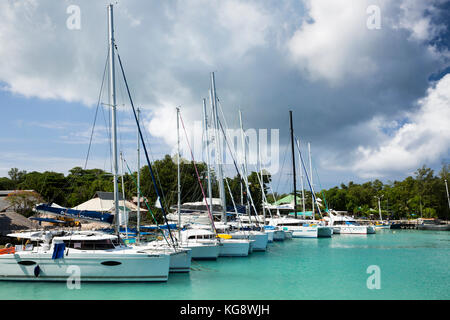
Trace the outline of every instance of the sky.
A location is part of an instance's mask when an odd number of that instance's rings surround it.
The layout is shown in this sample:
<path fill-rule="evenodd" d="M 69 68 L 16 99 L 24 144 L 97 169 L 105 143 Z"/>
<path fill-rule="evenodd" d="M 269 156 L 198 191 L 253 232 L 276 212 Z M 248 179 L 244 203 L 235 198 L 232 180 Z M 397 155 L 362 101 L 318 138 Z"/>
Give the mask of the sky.
<path fill-rule="evenodd" d="M 310 145 L 316 186 L 328 188 L 351 181 L 360 182 L 379 179 L 385 182 L 404 179 L 424 164 L 437 171 L 450 160 L 450 42 L 449 23 L 450 1 L 438 0 L 283 0 L 253 0 L 127 1 L 114 1 L 115 39 L 125 70 L 135 106 L 140 107 L 145 139 L 152 161 L 176 152 L 177 134 L 176 107 L 180 106 L 181 114 L 196 160 L 206 160 L 201 148 L 202 99 L 206 98 L 209 121 L 211 117 L 209 101 L 210 73 L 214 72 L 222 122 L 239 146 L 239 109 L 242 113 L 243 125 L 249 140 L 249 170 L 254 170 L 258 153 L 251 135 L 257 133 L 262 142 L 267 139 L 268 156 L 261 148 L 263 167 L 273 174 L 272 188 L 279 192 L 290 192 L 292 175 L 289 122 L 289 110 L 293 111 L 294 134 L 300 139 L 302 155 L 308 167 L 308 141 Z M 0 103 L 3 121 L 0 127 L 0 176 L 6 176 L 12 166 L 27 171 L 53 171 L 66 173 L 75 166 L 87 167 L 111 170 L 109 136 L 110 110 L 106 82 L 101 86 L 108 50 L 107 27 L 107 1 L 17 1 L 0 1 Z M 119 134 L 119 149 L 132 170 L 136 170 L 137 132 L 124 84 L 116 69 Z M 190 160 L 189 150 L 181 127 L 182 156 Z M 237 172 L 228 164 L 224 173 L 230 177 Z M 242 160 L 242 153 L 238 146 L 236 158 Z"/>

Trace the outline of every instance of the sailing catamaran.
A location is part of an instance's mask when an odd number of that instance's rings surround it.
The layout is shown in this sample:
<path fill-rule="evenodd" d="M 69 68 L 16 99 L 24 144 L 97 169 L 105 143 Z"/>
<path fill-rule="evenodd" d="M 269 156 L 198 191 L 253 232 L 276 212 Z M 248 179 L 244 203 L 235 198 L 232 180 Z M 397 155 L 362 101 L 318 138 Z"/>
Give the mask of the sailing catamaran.
<path fill-rule="evenodd" d="M 292 237 L 297 238 L 308 238 L 331 237 L 332 233 L 332 229 L 330 227 L 321 225 L 319 222 L 313 219 L 309 220 L 302 219 L 298 219 L 297 215 L 302 213 L 297 213 L 296 178 L 294 142 L 294 135 L 292 115 L 292 111 L 290 111 L 290 122 L 291 144 L 292 157 L 293 179 L 293 186 L 294 192 L 292 208 L 290 209 L 294 209 L 294 214 L 295 218 L 285 217 L 273 218 L 269 219 L 269 225 L 287 230 L 292 232 Z M 300 169 L 302 173 L 302 167 L 305 169 L 306 177 L 308 177 L 301 155 L 299 143 L 297 139 L 297 145 L 300 164 Z M 313 187 L 308 178 L 308 181 L 310 186 L 312 197 L 312 205 L 313 209 L 312 214 L 314 217 L 314 207 L 316 200 Z M 301 174 L 302 190 L 303 214 L 305 211 L 305 205 L 303 187 L 303 175 Z"/>
<path fill-rule="evenodd" d="M 80 281 L 164 281 L 168 279 L 170 256 L 164 253 L 128 247 L 120 239 L 118 183 L 118 166 L 116 108 L 115 77 L 114 63 L 115 59 L 115 45 L 113 21 L 113 7 L 111 3 L 108 7 L 109 81 L 109 104 L 112 109 L 112 142 L 114 186 L 114 208 L 116 224 L 116 235 L 109 235 L 101 232 L 69 231 L 43 231 L 13 234 L 8 236 L 26 239 L 30 242 L 24 249 L 20 246 L 8 249 L 7 253 L 0 255 L 0 279 L 6 280 L 65 281 L 70 275 L 73 267 L 77 268 Z M 112 215 L 61 208 L 56 208 L 46 205 L 41 205 L 36 209 L 49 213 L 65 215 L 69 215 L 76 218 L 96 220 L 102 222 L 111 223 Z"/>
<path fill-rule="evenodd" d="M 109 235 L 102 232 L 88 231 L 69 231 L 59 230 L 57 231 L 42 231 L 8 234 L 11 237 L 27 240 L 27 244 L 11 247 L 11 253 L 0 255 L 0 280 L 66 281 L 73 271 L 77 271 L 80 281 L 167 281 L 170 260 L 169 255 L 162 253 L 141 251 L 125 245 L 118 235 Z"/>

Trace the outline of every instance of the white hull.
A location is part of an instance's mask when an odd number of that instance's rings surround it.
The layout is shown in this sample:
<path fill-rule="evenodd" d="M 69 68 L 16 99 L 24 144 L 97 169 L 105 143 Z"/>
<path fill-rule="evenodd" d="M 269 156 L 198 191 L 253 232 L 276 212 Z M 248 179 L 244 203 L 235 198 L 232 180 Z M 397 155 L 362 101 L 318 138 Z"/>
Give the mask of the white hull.
<path fill-rule="evenodd" d="M 5 280 L 50 281 L 67 281 L 68 277 L 76 274 L 72 273 L 79 270 L 80 281 L 167 281 L 168 277 L 170 259 L 169 255 L 163 254 L 150 254 L 123 252 L 112 252 L 86 253 L 68 249 L 69 253 L 62 258 L 58 259 L 52 259 L 52 252 L 20 252 L 13 254 L 0 255 L 0 279 Z M 35 270 L 38 265 L 39 273 L 35 277 Z"/>
<path fill-rule="evenodd" d="M 243 239 L 221 239 L 221 244 L 219 253 L 219 257 L 239 257 L 248 256 L 250 249 L 250 245 L 251 241 Z"/>
<path fill-rule="evenodd" d="M 273 240 L 276 241 L 284 241 L 285 239 L 285 232 L 282 230 L 276 230 L 274 231 Z"/>
<path fill-rule="evenodd" d="M 265 234 L 266 232 L 268 236 L 268 242 L 270 243 L 274 241 L 274 236 L 275 230 L 265 230 Z"/>
<path fill-rule="evenodd" d="M 251 243 L 251 251 L 265 251 L 267 248 L 268 239 L 268 235 L 266 233 L 262 232 L 248 231 L 249 232 L 239 231 L 237 232 L 231 233 L 232 238 L 239 239 L 246 239 L 253 240 L 255 241 Z"/>
<path fill-rule="evenodd" d="M 144 244 L 136 246 L 139 250 L 144 251 L 148 250 L 164 253 L 170 255 L 170 259 L 169 272 L 173 273 L 190 272 L 192 253 L 190 249 L 178 248 L 174 249 L 173 247 L 169 247 L 167 244 L 154 242 L 155 243 Z"/>
<path fill-rule="evenodd" d="M 217 244 L 197 242 L 188 242 L 186 243 L 182 243 L 181 246 L 183 248 L 192 250 L 191 251 L 191 255 L 192 259 L 197 260 L 215 260 L 218 258 L 220 250 L 220 246 Z"/>
<path fill-rule="evenodd" d="M 294 226 L 286 226 L 282 229 L 286 228 L 287 230 L 292 232 L 292 237 L 295 238 L 317 238 L 318 236 L 318 228 L 316 227 L 312 227 Z"/>
<path fill-rule="evenodd" d="M 375 229 L 371 226 L 365 226 L 357 225 L 359 226 L 351 225 L 344 225 L 340 226 L 333 226 L 333 233 L 336 234 L 371 234 L 375 233 Z"/>
<path fill-rule="evenodd" d="M 190 250 L 185 249 L 175 252 L 171 253 L 170 256 L 170 263 L 169 272 L 174 273 L 181 273 L 190 272 L 191 263 L 192 257 L 192 251 Z"/>
<path fill-rule="evenodd" d="M 288 230 L 283 230 L 284 234 L 284 239 L 292 239 L 293 237 L 293 232 Z"/>
<path fill-rule="evenodd" d="M 382 229 L 390 229 L 390 225 L 384 225 L 382 226 L 375 226 L 376 231 L 377 230 Z"/>

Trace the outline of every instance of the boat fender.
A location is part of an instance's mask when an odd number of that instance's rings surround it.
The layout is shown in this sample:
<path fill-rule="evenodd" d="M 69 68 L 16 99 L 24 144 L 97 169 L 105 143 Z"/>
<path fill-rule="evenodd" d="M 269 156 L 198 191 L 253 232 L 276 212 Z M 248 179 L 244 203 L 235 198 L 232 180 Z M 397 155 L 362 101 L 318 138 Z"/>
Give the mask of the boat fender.
<path fill-rule="evenodd" d="M 40 273 L 40 268 L 38 264 L 34 269 L 34 273 L 35 277 L 38 277 Z"/>

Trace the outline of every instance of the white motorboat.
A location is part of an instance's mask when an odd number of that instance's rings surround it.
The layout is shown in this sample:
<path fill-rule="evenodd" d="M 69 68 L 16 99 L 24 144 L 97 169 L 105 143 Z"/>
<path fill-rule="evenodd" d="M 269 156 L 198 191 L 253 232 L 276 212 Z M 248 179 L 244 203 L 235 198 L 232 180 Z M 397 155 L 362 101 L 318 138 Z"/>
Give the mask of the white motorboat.
<path fill-rule="evenodd" d="M 311 221 L 292 218 L 282 217 L 280 218 L 276 218 L 268 219 L 270 225 L 276 227 L 282 228 L 283 230 L 292 231 L 292 238 L 307 238 L 330 237 L 333 233 L 332 227 L 317 224 Z"/>
<path fill-rule="evenodd" d="M 170 255 L 161 252 L 149 250 L 144 251 L 124 245 L 120 238 L 114 235 L 110 235 L 99 232 L 85 231 L 44 231 L 10 234 L 8 236 L 27 240 L 28 244 L 12 247 L 10 253 L 0 254 L 0 280 L 65 281 L 74 273 L 82 281 L 167 281 L 169 271 Z"/>
<path fill-rule="evenodd" d="M 375 227 L 371 225 L 361 225 L 353 218 L 346 215 L 343 215 L 333 210 L 329 210 L 328 216 L 324 218 L 329 224 L 333 229 L 333 234 L 375 234 L 376 232 Z"/>

